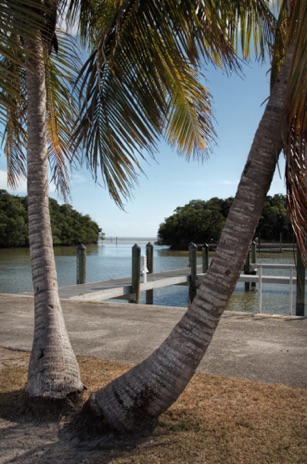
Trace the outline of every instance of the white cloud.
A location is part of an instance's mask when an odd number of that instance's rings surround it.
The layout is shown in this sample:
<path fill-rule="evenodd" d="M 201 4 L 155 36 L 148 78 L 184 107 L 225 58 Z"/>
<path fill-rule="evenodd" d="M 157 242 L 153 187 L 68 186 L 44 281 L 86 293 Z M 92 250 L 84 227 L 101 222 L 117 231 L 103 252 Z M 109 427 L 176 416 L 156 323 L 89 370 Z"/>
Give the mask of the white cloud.
<path fill-rule="evenodd" d="M 86 183 L 87 181 L 86 177 L 82 175 L 78 174 L 73 174 L 72 177 L 72 182 L 81 183 Z"/>
<path fill-rule="evenodd" d="M 6 190 L 10 193 L 13 194 L 26 194 L 27 192 L 27 183 L 26 178 L 22 178 L 19 183 L 16 189 L 12 189 L 12 188 L 8 186 L 7 179 L 7 171 L 1 170 L 0 171 L 0 188 Z"/>
<path fill-rule="evenodd" d="M 0 188 L 3 189 L 7 189 L 7 176 L 5 171 L 0 170 Z"/>
<path fill-rule="evenodd" d="M 236 181 L 224 179 L 224 180 L 217 181 L 216 183 L 219 185 L 238 185 L 238 182 L 240 181 L 236 180 Z"/>
<path fill-rule="evenodd" d="M 27 195 L 27 181 L 25 177 L 22 177 L 19 183 L 15 189 L 12 188 L 8 186 L 7 179 L 7 171 L 3 170 L 0 170 L 0 189 L 4 189 L 5 190 L 9 193 L 15 195 Z M 49 186 L 49 193 L 52 193 L 56 191 L 56 189 L 54 183 L 50 183 Z"/>
<path fill-rule="evenodd" d="M 193 181 L 181 182 L 177 183 L 178 186 L 191 187 L 205 187 L 217 185 L 238 185 L 238 180 L 231 180 L 224 179 L 220 180 L 217 180 L 209 182 L 207 181 Z"/>

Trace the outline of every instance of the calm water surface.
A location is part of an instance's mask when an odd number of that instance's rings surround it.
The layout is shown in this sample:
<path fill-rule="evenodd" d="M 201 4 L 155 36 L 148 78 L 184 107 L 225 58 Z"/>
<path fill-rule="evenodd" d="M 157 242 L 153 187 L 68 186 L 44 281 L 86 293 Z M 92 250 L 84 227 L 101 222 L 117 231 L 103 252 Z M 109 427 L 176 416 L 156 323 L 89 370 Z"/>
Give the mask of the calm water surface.
<path fill-rule="evenodd" d="M 141 253 L 145 255 L 146 245 L 149 240 L 109 239 L 96 245 L 87 245 L 87 282 L 94 281 L 107 280 L 111 278 L 128 277 L 131 273 L 131 259 L 132 247 L 136 242 L 141 248 Z M 22 293 L 31 291 L 31 274 L 29 254 L 28 249 L 0 249 L 0 292 L 7 293 Z M 275 285 L 263 284 L 263 312 L 270 313 L 289 314 L 289 306 L 290 298 L 288 285 Z M 71 247 L 55 248 L 55 256 L 59 282 L 59 286 L 71 285 L 76 283 L 76 247 Z M 185 267 L 188 263 L 188 252 L 171 251 L 164 247 L 154 246 L 154 271 L 158 272 Z M 259 290 L 244 292 L 244 283 L 238 283 L 227 309 L 235 311 L 258 312 L 259 308 Z M 174 286 L 154 291 L 154 303 L 158 305 L 177 306 L 187 307 L 188 293 L 186 286 Z M 263 253 L 257 255 L 257 263 L 293 263 L 293 253 Z M 263 274 L 290 275 L 288 270 L 274 270 L 265 269 Z M 292 299 L 295 305 L 295 287 Z M 201 264 L 201 254 L 199 254 L 199 264 Z"/>

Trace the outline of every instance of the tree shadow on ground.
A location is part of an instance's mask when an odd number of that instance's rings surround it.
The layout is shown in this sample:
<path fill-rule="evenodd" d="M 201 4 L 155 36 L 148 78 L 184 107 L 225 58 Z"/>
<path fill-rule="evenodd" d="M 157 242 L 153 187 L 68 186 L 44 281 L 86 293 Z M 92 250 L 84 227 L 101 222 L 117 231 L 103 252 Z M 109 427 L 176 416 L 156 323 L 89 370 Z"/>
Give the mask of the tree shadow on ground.
<path fill-rule="evenodd" d="M 112 460 L 130 452 L 138 445 L 147 439 L 150 431 L 131 435 L 120 435 L 113 432 L 107 425 L 91 414 L 87 407 L 82 407 L 82 403 L 67 405 L 61 410 L 56 403 L 37 402 L 37 409 L 34 402 L 29 404 L 23 389 L 10 392 L 0 393 L 0 440 L 1 444 L 0 457 L 0 462 L 13 462 L 27 464 L 33 463 L 48 464 L 56 462 L 58 464 L 69 464 L 97 462 L 101 464 L 107 464 Z"/>
<path fill-rule="evenodd" d="M 148 439 L 152 434 L 158 423 L 157 421 L 154 421 L 147 426 L 137 430 L 133 433 L 120 433 L 111 429 L 107 422 L 101 417 L 95 414 L 86 402 L 80 410 L 80 411 L 73 415 L 65 425 L 59 432 L 59 436 L 66 441 L 73 442 L 80 449 L 85 448 L 109 454 L 110 452 L 113 459 L 115 455 L 118 456 L 122 453 L 127 453 Z"/>

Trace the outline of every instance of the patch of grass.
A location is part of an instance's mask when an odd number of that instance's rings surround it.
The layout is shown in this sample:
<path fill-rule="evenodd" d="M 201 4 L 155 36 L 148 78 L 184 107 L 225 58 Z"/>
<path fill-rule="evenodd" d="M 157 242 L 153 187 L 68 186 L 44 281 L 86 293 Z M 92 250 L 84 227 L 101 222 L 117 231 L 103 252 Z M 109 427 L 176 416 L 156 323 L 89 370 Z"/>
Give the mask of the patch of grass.
<path fill-rule="evenodd" d="M 123 449 L 92 450 L 88 461 L 92 464 L 106 463 L 115 464 L 222 464 L 307 464 L 307 390 L 267 384 L 203 374 L 196 374 L 176 403 L 162 416 L 156 429 L 145 438 Z M 96 358 L 78 357 L 83 381 L 87 386 L 85 397 L 128 369 L 129 365 L 101 360 Z M 23 364 L 18 370 L 15 364 L 11 367 L 5 365 L 0 372 L 0 421 L 21 394 L 26 378 L 26 368 Z M 28 355 L 24 353 L 24 365 Z"/>

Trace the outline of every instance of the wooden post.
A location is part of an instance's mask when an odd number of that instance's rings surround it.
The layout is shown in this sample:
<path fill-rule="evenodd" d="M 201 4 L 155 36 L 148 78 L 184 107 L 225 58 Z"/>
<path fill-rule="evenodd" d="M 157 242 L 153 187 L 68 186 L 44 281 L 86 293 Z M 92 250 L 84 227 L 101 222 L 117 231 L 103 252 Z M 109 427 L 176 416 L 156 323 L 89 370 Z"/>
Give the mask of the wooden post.
<path fill-rule="evenodd" d="M 84 244 L 80 243 L 77 248 L 77 273 L 76 280 L 77 284 L 82 284 L 86 282 L 86 248 Z"/>
<path fill-rule="evenodd" d="M 256 264 L 256 242 L 254 241 L 252 242 L 251 251 L 251 262 L 254 264 Z"/>
<path fill-rule="evenodd" d="M 257 242 L 253 241 L 251 247 L 251 260 L 252 264 L 256 265 L 256 243 Z M 256 282 L 252 282 L 251 284 L 251 288 L 254 289 L 256 288 Z M 252 271 L 253 276 L 254 275 L 256 275 L 256 271 Z"/>
<path fill-rule="evenodd" d="M 202 249 L 202 265 L 203 273 L 206 273 L 208 269 L 209 265 L 209 245 L 205 243 Z"/>
<path fill-rule="evenodd" d="M 297 249 L 297 270 L 296 268 L 297 273 L 296 294 L 296 315 L 299 316 L 304 316 L 305 312 L 304 310 L 305 308 L 305 269 L 301 255 L 301 254 L 298 248 Z"/>
<path fill-rule="evenodd" d="M 248 250 L 248 251 L 245 262 L 244 267 L 244 274 L 246 275 L 250 274 L 250 250 Z M 245 291 L 249 291 L 250 289 L 250 284 L 249 282 L 245 282 L 244 284 L 245 288 Z"/>
<path fill-rule="evenodd" d="M 196 295 L 196 288 L 197 268 L 197 245 L 194 243 L 190 243 L 189 248 L 189 266 L 191 267 L 191 271 L 189 283 L 189 299 L 191 303 Z"/>
<path fill-rule="evenodd" d="M 136 243 L 132 248 L 132 293 L 134 294 L 134 298 L 131 299 L 131 302 L 135 303 L 139 303 L 140 297 L 140 276 L 141 254 L 141 249 Z"/>
<path fill-rule="evenodd" d="M 153 273 L 154 265 L 154 259 L 153 252 L 154 248 L 152 244 L 149 241 L 147 245 L 146 244 L 146 249 L 147 265 L 148 273 L 151 274 Z M 153 304 L 153 289 L 146 291 L 146 304 Z"/>

